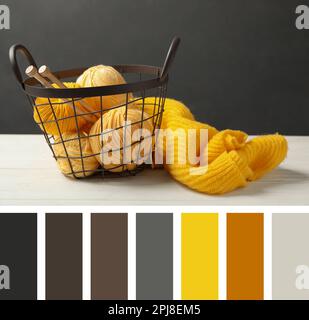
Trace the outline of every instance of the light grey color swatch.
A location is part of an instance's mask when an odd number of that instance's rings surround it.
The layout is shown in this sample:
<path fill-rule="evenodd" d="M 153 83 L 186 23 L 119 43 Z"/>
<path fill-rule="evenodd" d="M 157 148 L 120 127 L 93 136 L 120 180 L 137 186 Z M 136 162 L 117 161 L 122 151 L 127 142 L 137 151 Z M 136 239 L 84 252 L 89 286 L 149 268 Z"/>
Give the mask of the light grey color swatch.
<path fill-rule="evenodd" d="M 309 300 L 309 252 L 308 248 L 309 244 L 309 214 L 290 214 L 273 214 L 272 227 L 273 225 L 272 245 L 273 247 L 272 252 L 273 260 L 272 265 L 273 271 L 272 275 L 273 287 L 272 286 L 273 299 L 279 300 Z"/>
<path fill-rule="evenodd" d="M 137 213 L 136 222 L 136 298 L 139 300 L 173 300 L 173 214 L 169 213 Z"/>

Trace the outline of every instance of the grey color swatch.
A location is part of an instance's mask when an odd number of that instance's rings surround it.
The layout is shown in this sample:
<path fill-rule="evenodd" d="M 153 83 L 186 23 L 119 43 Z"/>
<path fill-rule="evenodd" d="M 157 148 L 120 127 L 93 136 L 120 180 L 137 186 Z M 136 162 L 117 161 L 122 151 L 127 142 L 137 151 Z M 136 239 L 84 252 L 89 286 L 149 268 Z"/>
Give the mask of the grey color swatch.
<path fill-rule="evenodd" d="M 139 300 L 173 300 L 173 214 L 169 213 L 137 213 L 136 220 L 136 298 Z"/>
<path fill-rule="evenodd" d="M 0 213 L 0 225 L 1 229 L 0 234 L 0 300 L 37 300 L 37 215 L 30 213 Z"/>
<path fill-rule="evenodd" d="M 273 247 L 272 252 L 273 259 L 272 266 L 272 278 L 273 284 L 272 289 L 273 299 L 288 300 L 309 300 L 309 255 L 308 251 L 309 239 L 309 214 L 290 214 L 273 214 L 273 218 L 272 223 L 273 227 L 272 244 Z"/>

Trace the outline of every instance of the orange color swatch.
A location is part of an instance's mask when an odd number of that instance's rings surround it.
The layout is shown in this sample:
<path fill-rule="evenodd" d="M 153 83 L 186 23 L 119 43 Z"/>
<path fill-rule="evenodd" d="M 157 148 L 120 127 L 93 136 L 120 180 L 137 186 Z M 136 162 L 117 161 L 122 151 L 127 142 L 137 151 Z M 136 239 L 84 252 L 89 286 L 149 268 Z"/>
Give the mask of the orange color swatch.
<path fill-rule="evenodd" d="M 236 213 L 229 213 L 227 216 L 227 300 L 262 300 L 264 295 L 264 269 L 263 248 L 264 244 L 263 213 L 244 213 L 240 214 Z"/>

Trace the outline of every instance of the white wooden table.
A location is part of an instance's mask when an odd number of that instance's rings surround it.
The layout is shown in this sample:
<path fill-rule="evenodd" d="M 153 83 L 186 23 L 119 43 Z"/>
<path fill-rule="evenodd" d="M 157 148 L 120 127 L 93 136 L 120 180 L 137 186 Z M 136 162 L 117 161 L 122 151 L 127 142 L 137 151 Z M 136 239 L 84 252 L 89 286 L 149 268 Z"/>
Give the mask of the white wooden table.
<path fill-rule="evenodd" d="M 260 180 L 251 183 L 246 187 L 225 195 L 217 196 L 211 196 L 195 192 L 174 181 L 164 170 L 146 170 L 134 177 L 107 179 L 102 180 L 99 176 L 88 179 L 76 180 L 64 177 L 59 171 L 48 147 L 42 135 L 0 135 L 0 205 L 129 205 L 262 205 L 309 205 L 309 137 L 288 137 L 289 145 L 288 157 L 281 166 Z"/>

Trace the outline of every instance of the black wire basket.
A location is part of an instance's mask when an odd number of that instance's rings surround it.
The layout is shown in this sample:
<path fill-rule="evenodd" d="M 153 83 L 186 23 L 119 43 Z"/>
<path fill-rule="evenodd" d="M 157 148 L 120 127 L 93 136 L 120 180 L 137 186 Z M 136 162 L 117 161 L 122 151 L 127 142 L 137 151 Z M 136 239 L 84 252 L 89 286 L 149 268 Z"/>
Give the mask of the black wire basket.
<path fill-rule="evenodd" d="M 65 162 L 68 169 L 63 173 L 68 176 L 76 178 L 83 178 L 96 173 L 102 176 L 121 176 L 134 175 L 149 164 L 156 146 L 158 128 L 160 129 L 167 91 L 168 79 L 168 74 L 180 42 L 180 38 L 174 38 L 168 51 L 163 67 L 143 65 L 114 65 L 113 68 L 123 75 L 127 82 L 126 84 L 91 87 L 67 88 L 47 88 L 43 86 L 34 78 L 23 78 L 17 59 L 17 53 L 22 53 L 30 64 L 37 68 L 37 64 L 28 50 L 22 45 L 13 45 L 10 49 L 10 60 L 16 77 L 32 107 L 32 111 L 39 115 L 39 121 L 36 121 L 42 130 L 46 140 L 57 162 Z M 85 152 L 83 146 L 86 139 L 92 139 L 100 136 L 101 149 L 104 150 L 104 139 L 101 139 L 102 133 L 91 133 L 83 134 L 85 129 L 80 126 L 80 118 L 87 119 L 94 117 L 99 120 L 102 129 L 104 125 L 104 114 L 119 107 L 123 113 L 126 121 L 129 110 L 133 108 L 138 108 L 140 117 L 133 124 L 142 130 L 145 125 L 146 121 L 152 123 L 150 135 L 146 137 L 142 135 L 131 143 L 123 142 L 118 151 L 122 154 L 117 163 L 106 166 L 102 163 L 94 168 L 87 166 L 89 159 L 96 157 L 102 157 L 102 152 Z M 131 159 L 130 164 L 126 161 L 124 156 L 127 148 L 137 147 L 147 138 L 151 139 L 151 146 L 142 157 L 137 152 L 139 158 Z M 89 68 L 81 68 L 79 69 L 65 70 L 53 73 L 61 82 L 65 79 L 75 79 Z M 104 97 L 121 94 L 126 96 L 125 102 L 119 105 L 114 106 L 108 110 L 104 110 Z M 92 111 L 78 109 L 79 102 L 95 97 L 100 102 L 99 107 Z M 39 111 L 41 106 L 37 99 L 45 99 L 45 103 L 53 114 L 53 118 L 48 120 L 42 119 Z M 75 122 L 75 135 L 65 135 L 60 128 L 62 123 L 67 120 Z M 69 102 L 74 113 L 60 118 L 55 111 L 56 105 L 64 108 Z M 122 131 L 123 141 L 132 141 L 126 133 L 128 124 L 123 124 L 109 131 Z M 69 143 L 74 143 L 78 146 L 73 155 L 68 147 Z M 54 125 L 58 134 L 51 133 L 45 128 L 49 125 Z M 59 153 L 55 152 L 60 146 L 63 152 Z M 153 99 L 147 100 L 148 96 Z"/>

